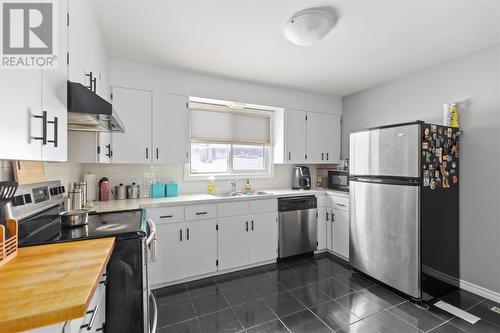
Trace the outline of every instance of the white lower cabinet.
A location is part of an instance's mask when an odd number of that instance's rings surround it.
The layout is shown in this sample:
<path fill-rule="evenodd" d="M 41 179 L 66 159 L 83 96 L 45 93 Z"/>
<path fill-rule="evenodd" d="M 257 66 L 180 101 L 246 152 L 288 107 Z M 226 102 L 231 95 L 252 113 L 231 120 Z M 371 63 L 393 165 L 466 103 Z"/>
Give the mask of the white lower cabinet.
<path fill-rule="evenodd" d="M 236 216 L 238 217 L 220 218 L 218 222 L 218 233 L 219 264 L 218 269 L 224 270 L 246 265 L 250 264 L 250 251 L 249 244 L 250 240 L 248 234 L 248 219 L 244 216 Z"/>
<path fill-rule="evenodd" d="M 194 276 L 215 272 L 217 268 L 216 264 L 217 256 L 217 232 L 216 227 L 217 223 L 217 219 L 208 219 L 192 221 L 184 221 L 183 207 L 175 207 L 171 208 L 156 208 L 148 210 L 148 216 L 155 221 L 158 241 L 157 254 L 157 261 L 150 265 L 149 276 L 149 281 L 152 286 L 160 285 Z M 187 207 L 186 210 L 192 209 Z"/>
<path fill-rule="evenodd" d="M 277 236 L 278 232 L 277 213 L 268 213 L 264 214 L 259 214 L 252 217 L 250 223 L 251 224 L 250 231 L 250 257 L 251 263 L 257 263 L 275 259 L 277 256 Z"/>
<path fill-rule="evenodd" d="M 349 257 L 349 212 L 336 209 L 332 209 L 332 251 L 341 256 L 348 259 Z"/>
<path fill-rule="evenodd" d="M 150 264 L 149 279 L 151 286 L 156 287 L 221 271 L 256 264 L 277 259 L 278 235 L 277 206 L 277 199 L 254 200 L 229 202 L 217 204 L 193 205 L 163 208 L 154 208 L 148 209 L 148 217 L 155 221 L 156 225 L 158 243 L 157 252 L 157 262 Z"/>
<path fill-rule="evenodd" d="M 216 271 L 217 249 L 217 232 L 216 228 L 217 222 L 216 218 L 209 220 L 203 220 L 199 221 L 185 222 L 186 237 L 185 244 L 185 275 L 186 277 L 209 273 Z"/>
<path fill-rule="evenodd" d="M 327 250 L 327 219 L 326 221 L 327 208 L 325 207 L 318 207 L 318 216 L 317 221 L 318 225 L 317 232 L 317 251 Z"/>
<path fill-rule="evenodd" d="M 277 256 L 277 213 L 267 213 L 263 214 L 259 214 L 226 218 L 219 219 L 219 235 L 218 239 L 219 257 L 219 270 L 224 270 L 275 259 Z"/>
<path fill-rule="evenodd" d="M 150 264 L 149 278 L 150 284 L 154 285 L 170 281 L 180 280 L 184 278 L 185 267 L 184 256 L 183 229 L 183 222 L 179 223 L 162 223 L 155 219 L 156 224 L 157 240 L 157 261 Z"/>
<path fill-rule="evenodd" d="M 329 249 L 334 253 L 342 257 L 347 260 L 349 259 L 349 198 L 341 195 L 332 195 L 331 198 L 332 205 L 331 206 L 329 220 L 330 218 L 330 230 L 327 231 L 330 237 Z"/>

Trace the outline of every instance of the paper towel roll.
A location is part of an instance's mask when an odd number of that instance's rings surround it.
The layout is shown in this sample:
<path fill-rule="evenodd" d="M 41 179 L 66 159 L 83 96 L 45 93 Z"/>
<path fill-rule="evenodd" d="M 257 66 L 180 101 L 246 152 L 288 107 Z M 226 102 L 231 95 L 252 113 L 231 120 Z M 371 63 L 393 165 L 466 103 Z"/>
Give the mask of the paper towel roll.
<path fill-rule="evenodd" d="M 96 201 L 97 199 L 97 176 L 93 174 L 88 173 L 83 175 L 83 181 L 87 183 L 87 201 Z"/>

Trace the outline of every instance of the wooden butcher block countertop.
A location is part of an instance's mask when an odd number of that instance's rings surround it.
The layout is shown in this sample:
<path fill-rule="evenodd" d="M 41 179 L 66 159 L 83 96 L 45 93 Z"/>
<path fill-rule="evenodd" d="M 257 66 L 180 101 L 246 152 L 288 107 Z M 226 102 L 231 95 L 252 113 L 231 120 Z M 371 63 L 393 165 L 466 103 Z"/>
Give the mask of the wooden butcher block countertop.
<path fill-rule="evenodd" d="M 36 328 L 70 320 L 84 316 L 86 310 L 90 302 L 110 258 L 115 242 L 114 238 L 100 238 L 102 239 L 86 240 L 20 248 L 17 257 L 0 268 L 0 332 L 16 332 Z"/>

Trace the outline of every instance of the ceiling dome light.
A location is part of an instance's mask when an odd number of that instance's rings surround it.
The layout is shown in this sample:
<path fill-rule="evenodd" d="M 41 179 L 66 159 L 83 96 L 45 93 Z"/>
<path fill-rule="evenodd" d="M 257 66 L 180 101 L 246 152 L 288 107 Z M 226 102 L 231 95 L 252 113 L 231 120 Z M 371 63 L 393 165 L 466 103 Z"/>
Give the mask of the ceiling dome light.
<path fill-rule="evenodd" d="M 325 7 L 321 8 L 314 8 L 302 10 L 294 15 L 288 21 L 284 28 L 284 35 L 289 41 L 297 45 L 304 46 L 311 45 L 318 42 L 330 32 L 336 23 L 337 17 L 333 9 L 334 8 Z"/>

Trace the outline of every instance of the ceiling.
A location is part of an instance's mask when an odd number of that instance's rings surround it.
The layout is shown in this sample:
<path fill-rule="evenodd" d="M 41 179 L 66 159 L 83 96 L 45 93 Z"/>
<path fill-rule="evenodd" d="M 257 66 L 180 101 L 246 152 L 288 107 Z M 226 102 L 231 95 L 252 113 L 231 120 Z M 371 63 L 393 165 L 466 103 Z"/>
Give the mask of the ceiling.
<path fill-rule="evenodd" d="M 142 62 L 182 68 L 227 77 L 337 95 L 346 95 L 417 71 L 495 44 L 500 43 L 500 0 L 337 0 L 325 1 L 303 0 L 94 0 L 94 8 L 110 55 Z M 293 45 L 284 38 L 281 28 L 296 11 L 317 6 L 332 6 L 338 12 L 339 20 L 334 30 L 318 44 L 305 47 Z"/>

